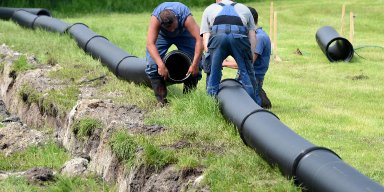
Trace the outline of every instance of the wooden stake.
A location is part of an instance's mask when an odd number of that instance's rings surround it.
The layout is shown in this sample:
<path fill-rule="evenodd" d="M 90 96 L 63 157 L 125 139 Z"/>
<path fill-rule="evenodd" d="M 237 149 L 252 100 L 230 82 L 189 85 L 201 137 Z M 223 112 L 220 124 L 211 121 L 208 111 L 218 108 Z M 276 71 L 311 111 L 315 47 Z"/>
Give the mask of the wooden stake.
<path fill-rule="evenodd" d="M 343 4 L 342 9 L 341 24 L 340 36 L 344 36 L 344 24 L 345 10 L 345 4 Z"/>
<path fill-rule="evenodd" d="M 273 8 L 273 3 L 271 0 L 270 9 L 270 29 L 269 33 L 271 41 L 273 42 L 273 33 L 272 35 L 273 31 L 273 15 L 274 15 L 273 11 L 274 13 Z M 272 48 L 274 48 L 273 46 Z"/>
<path fill-rule="evenodd" d="M 349 39 L 351 44 L 353 44 L 354 34 L 354 17 L 353 12 L 350 12 L 350 28 Z"/>
<path fill-rule="evenodd" d="M 280 57 L 278 56 L 277 37 L 277 12 L 274 12 L 274 28 L 273 26 L 274 32 L 274 51 L 275 55 L 274 60 L 278 62 L 281 61 Z"/>

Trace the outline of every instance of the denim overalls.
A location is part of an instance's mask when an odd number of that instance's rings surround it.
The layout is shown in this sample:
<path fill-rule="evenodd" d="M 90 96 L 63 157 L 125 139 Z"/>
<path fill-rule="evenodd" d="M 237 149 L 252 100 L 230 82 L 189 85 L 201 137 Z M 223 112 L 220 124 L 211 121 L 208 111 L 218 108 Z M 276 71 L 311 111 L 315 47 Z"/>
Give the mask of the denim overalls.
<path fill-rule="evenodd" d="M 221 12 L 216 16 L 210 32 L 211 34 L 208 42 L 209 62 L 211 63 L 207 86 L 207 91 L 209 95 L 214 96 L 218 95 L 219 86 L 222 76 L 222 63 L 227 56 L 231 55 L 237 62 L 239 73 L 239 80 L 248 94 L 256 101 L 255 88 L 257 84 L 252 61 L 252 54 L 250 42 L 248 36 L 248 28 L 244 26 L 238 14 L 234 8 L 235 3 L 227 5 L 219 3 L 223 8 Z"/>

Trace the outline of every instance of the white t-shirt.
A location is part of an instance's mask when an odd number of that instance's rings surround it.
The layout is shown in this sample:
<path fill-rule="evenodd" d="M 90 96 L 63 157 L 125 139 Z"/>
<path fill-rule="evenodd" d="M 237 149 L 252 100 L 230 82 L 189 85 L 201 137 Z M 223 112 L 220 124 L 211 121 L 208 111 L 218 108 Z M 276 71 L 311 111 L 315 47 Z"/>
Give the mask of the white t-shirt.
<path fill-rule="evenodd" d="M 213 24 L 215 19 L 218 14 L 223 8 L 222 6 L 216 3 L 209 5 L 205 10 L 204 10 L 201 22 L 200 31 L 201 36 L 202 34 L 210 32 L 210 30 Z M 248 27 L 248 30 L 253 30 L 255 32 L 256 28 L 253 17 L 248 7 L 240 3 L 236 3 L 234 6 L 235 11 L 238 13 L 244 25 Z M 227 4 L 226 5 L 234 3 L 233 1 L 227 0 L 223 0 L 219 3 Z"/>

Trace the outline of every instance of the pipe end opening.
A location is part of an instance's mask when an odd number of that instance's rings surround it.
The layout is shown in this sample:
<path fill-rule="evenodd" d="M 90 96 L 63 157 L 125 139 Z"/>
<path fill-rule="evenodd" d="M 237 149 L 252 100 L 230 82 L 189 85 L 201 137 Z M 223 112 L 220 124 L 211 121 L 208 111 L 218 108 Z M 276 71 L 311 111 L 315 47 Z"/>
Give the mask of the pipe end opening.
<path fill-rule="evenodd" d="M 182 82 L 183 81 L 189 77 L 190 76 L 186 75 L 188 71 L 191 64 L 191 60 L 189 56 L 185 53 L 181 51 L 177 50 L 175 50 L 166 54 L 163 60 L 168 70 L 169 74 L 169 79 L 172 81 L 178 82 Z"/>
<path fill-rule="evenodd" d="M 330 61 L 333 62 L 341 61 L 348 62 L 353 58 L 354 50 L 352 45 L 347 39 L 343 38 L 335 38 L 329 43 L 326 49 L 327 56 Z"/>

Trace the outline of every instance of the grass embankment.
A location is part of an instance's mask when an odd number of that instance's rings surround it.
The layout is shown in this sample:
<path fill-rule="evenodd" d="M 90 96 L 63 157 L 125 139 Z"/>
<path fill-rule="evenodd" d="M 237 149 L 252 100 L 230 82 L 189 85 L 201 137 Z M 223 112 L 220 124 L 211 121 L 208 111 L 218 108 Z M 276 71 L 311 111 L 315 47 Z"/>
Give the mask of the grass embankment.
<path fill-rule="evenodd" d="M 303 1 L 279 1 L 274 3 L 278 16 L 278 53 L 283 62 L 272 62 L 264 83 L 265 89 L 273 104 L 272 112 L 279 116 L 282 122 L 304 138 L 317 145 L 332 149 L 349 164 L 380 184 L 384 184 L 384 144 L 383 115 L 384 77 L 381 73 L 384 59 L 383 48 L 364 48 L 357 51 L 365 60 L 356 56 L 350 63 L 330 63 L 317 45 L 315 38 L 316 31 L 322 26 L 329 25 L 340 31 L 341 2 L 322 0 L 314 3 Z M 213 100 L 206 96 L 204 79 L 200 83 L 196 92 L 183 96 L 181 85 L 169 86 L 169 95 L 170 105 L 161 109 L 155 108 L 155 100 L 150 89 L 119 80 L 98 62 L 87 56 L 67 35 L 61 36 L 43 31 L 22 30 L 12 22 L 1 21 L 0 42 L 13 45 L 13 49 L 34 54 L 44 63 L 49 53 L 64 69 L 50 73 L 51 77 L 59 78 L 70 83 L 77 82 L 83 78 L 91 79 L 106 73 L 110 79 L 106 84 L 95 84 L 102 91 L 112 91 L 121 93 L 122 97 L 112 98 L 115 102 L 136 104 L 149 111 L 146 122 L 160 124 L 170 128 L 165 132 L 159 135 L 143 138 L 158 146 L 167 146 L 179 141 L 188 141 L 190 147 L 174 151 L 178 166 L 182 169 L 197 167 L 205 167 L 205 181 L 213 191 L 298 191 L 291 181 L 285 179 L 278 170 L 272 168 L 252 150 L 244 145 L 233 126 L 224 120 Z M 146 34 L 150 12 L 139 14 L 101 14 L 87 15 L 74 18 L 60 18 L 70 23 L 83 22 L 96 32 L 107 37 L 110 41 L 133 55 L 144 57 Z M 381 13 L 382 1 L 361 1 L 353 0 L 348 2 L 346 12 L 352 11 L 356 14 L 354 47 L 366 45 L 377 45 L 384 46 L 383 29 L 379 26 L 384 17 Z M 269 33 L 269 2 L 247 4 L 259 10 L 260 24 Z M 191 10 L 199 24 L 203 8 Z M 225 70 L 224 77 L 234 77 L 234 71 Z M 345 29 L 348 38 L 349 22 L 346 18 Z M 298 48 L 302 51 L 302 56 L 293 53 Z M 128 150 L 135 145 L 128 141 Z"/>

